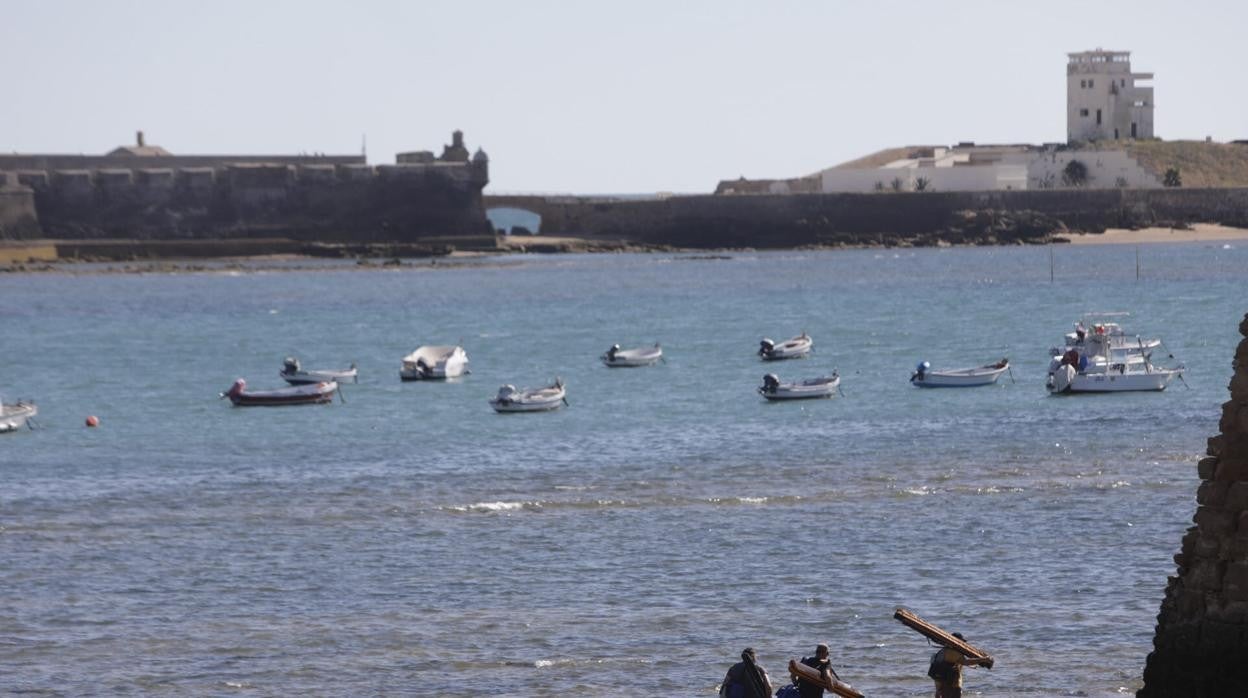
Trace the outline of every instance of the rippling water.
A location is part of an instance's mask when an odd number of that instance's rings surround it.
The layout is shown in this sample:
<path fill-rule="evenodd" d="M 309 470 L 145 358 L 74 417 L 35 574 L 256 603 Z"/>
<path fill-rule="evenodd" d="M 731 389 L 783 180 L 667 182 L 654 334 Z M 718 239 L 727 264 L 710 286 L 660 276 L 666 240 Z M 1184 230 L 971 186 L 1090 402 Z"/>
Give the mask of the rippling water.
<path fill-rule="evenodd" d="M 1110 696 L 1136 690 L 1173 556 L 1194 510 L 1195 463 L 1216 426 L 1244 308 L 1248 251 L 1220 245 L 1145 245 L 1137 281 L 1135 247 L 1057 248 L 1050 282 L 1049 250 L 1038 248 L 522 257 L 366 271 L 346 266 L 274 273 L 0 275 L 0 390 L 39 401 L 41 429 L 0 436 L 0 687 L 39 695 L 177 694 L 208 695 L 710 695 L 743 646 L 753 645 L 772 674 L 826 640 L 840 675 L 869 695 L 928 695 L 926 641 L 890 618 L 900 604 L 994 652 L 997 668 L 968 672 L 968 694 Z M 1189 368 L 1186 382 L 1161 393 L 1052 398 L 1043 389 L 1047 350 L 1082 312 L 1130 310 L 1129 328 L 1160 337 Z M 216 398 L 237 377 L 270 388 L 287 353 L 315 368 L 358 362 L 362 378 L 332 407 L 234 409 Z M 923 391 L 907 385 L 912 365 L 976 366 L 1009 355 L 1016 381 L 977 390 Z M 463 343 L 473 374 L 448 383 L 399 383 L 399 359 L 421 343 Z M 568 384 L 570 408 L 546 415 L 495 415 L 485 402 L 502 383 L 538 386 L 557 375 Z M 791 380 L 835 370 L 843 375 L 842 398 L 769 405 L 752 392 L 767 370 Z M 641 345 L 661 340 L 668 361 L 649 369 L 607 370 L 595 358 L 611 344 Z M 761 336 L 784 339 L 803 330 L 815 337 L 816 353 L 808 360 L 762 365 L 753 354 Z"/>

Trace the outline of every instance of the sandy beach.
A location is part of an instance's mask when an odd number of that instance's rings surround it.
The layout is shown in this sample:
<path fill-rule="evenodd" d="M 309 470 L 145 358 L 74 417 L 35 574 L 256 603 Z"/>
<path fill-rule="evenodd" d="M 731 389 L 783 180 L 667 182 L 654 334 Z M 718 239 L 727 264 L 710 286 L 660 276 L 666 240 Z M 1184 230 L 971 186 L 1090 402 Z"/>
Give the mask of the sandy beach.
<path fill-rule="evenodd" d="M 1193 224 L 1190 229 L 1156 228 L 1146 228 L 1134 230 L 1122 229 L 1108 229 L 1102 234 L 1076 234 L 1061 236 L 1073 244 L 1132 244 L 1155 243 L 1203 242 L 1248 241 L 1248 229 L 1229 227 L 1216 224 Z"/>

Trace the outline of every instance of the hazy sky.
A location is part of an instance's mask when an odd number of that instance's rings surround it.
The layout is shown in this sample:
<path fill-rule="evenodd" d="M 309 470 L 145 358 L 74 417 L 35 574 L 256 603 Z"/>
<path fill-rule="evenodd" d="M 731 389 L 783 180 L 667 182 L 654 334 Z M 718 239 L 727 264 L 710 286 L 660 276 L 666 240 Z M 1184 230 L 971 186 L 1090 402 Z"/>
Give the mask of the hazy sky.
<path fill-rule="evenodd" d="M 1134 71 L 1156 73 L 1156 134 L 1165 139 L 1248 138 L 1248 3 L 1243 0 L 1164 2 L 1041 1 L 707 2 L 679 0 L 610 2 L 518 0 L 492 2 L 276 1 L 0 0 L 0 151 L 100 154 L 131 141 L 136 130 L 176 154 L 247 153 L 358 153 L 366 136 L 369 162 L 388 163 L 402 150 L 438 150 L 456 127 L 491 156 L 491 190 L 589 193 L 707 192 L 721 179 L 799 176 L 893 145 L 1065 140 L 1065 53 L 1099 47 L 1131 51 Z"/>

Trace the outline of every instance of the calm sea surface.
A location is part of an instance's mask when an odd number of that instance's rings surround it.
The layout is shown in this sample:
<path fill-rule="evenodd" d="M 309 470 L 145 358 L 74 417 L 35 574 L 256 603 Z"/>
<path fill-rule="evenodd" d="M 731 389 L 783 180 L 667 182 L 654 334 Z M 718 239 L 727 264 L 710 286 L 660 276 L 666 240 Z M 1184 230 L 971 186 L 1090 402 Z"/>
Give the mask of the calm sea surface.
<path fill-rule="evenodd" d="M 0 275 L 0 391 L 38 400 L 41 429 L 0 436 L 0 691 L 45 695 L 711 695 L 727 667 L 751 644 L 772 675 L 824 640 L 842 677 L 871 696 L 929 695 L 926 640 L 890 618 L 900 604 L 993 652 L 997 668 L 967 672 L 968 694 L 991 696 L 1112 696 L 1137 689 L 1173 556 L 1195 509 L 1196 464 L 1216 426 L 1248 297 L 1248 248 L 1218 244 L 1141 246 L 1116 246 L 1055 248 L 1052 284 L 1047 248 L 503 257 L 451 265 L 245 273 Z M 1127 329 L 1162 338 L 1189 372 L 1164 393 L 1049 398 L 1043 389 L 1048 350 L 1083 312 L 1128 310 Z M 312 368 L 359 364 L 361 379 L 331 406 L 242 410 L 216 398 L 237 377 L 271 388 L 288 353 Z M 906 381 L 919 359 L 941 368 L 977 365 L 1009 356 L 1016 381 L 974 390 L 917 390 Z M 447 383 L 399 383 L 400 358 L 421 344 L 463 343 L 472 375 Z M 503 382 L 536 387 L 559 375 L 567 382 L 570 407 L 550 414 L 496 415 L 485 403 Z M 753 391 L 768 370 L 788 381 L 835 370 L 842 374 L 843 397 L 806 403 L 767 404 Z M 661 341 L 668 361 L 651 369 L 607 370 L 596 359 L 610 344 L 643 345 Z M 783 339 L 805 330 L 816 340 L 812 359 L 763 365 L 754 354 L 760 337 Z"/>

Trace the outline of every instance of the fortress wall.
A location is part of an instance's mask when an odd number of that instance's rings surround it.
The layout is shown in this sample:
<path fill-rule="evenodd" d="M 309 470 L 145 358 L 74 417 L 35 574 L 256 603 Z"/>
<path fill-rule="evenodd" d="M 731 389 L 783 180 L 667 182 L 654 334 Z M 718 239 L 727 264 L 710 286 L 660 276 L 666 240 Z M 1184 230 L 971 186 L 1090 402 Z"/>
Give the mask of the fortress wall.
<path fill-rule="evenodd" d="M 140 239 L 271 236 L 285 236 L 308 240 L 406 242 L 433 235 L 492 235 L 481 204 L 481 190 L 489 179 L 487 163 L 437 163 L 374 167 L 355 162 L 320 164 L 239 163 L 223 168 L 206 167 L 25 170 L 3 174 L 32 188 L 40 221 L 50 236 L 72 239 L 127 238 Z"/>
<path fill-rule="evenodd" d="M 14 155 L 0 154 L 0 170 L 10 171 L 29 170 L 86 169 L 187 168 L 210 167 L 221 169 L 233 164 L 276 164 L 289 165 L 322 164 L 332 165 L 347 164 L 363 164 L 367 161 L 363 155 L 339 156 L 234 155 L 101 156 L 46 154 Z"/>
<path fill-rule="evenodd" d="M 9 239 L 31 239 L 41 237 L 42 233 L 38 219 L 34 193 L 30 188 L 17 184 L 16 178 L 7 176 L 0 180 L 0 240 Z"/>
<path fill-rule="evenodd" d="M 1144 687 L 1136 694 L 1141 698 L 1188 698 L 1192 696 L 1248 696 L 1248 592 L 1248 314 L 1238 327 L 1245 339 L 1239 343 L 1232 364 L 1232 376 L 1229 386 L 1230 398 L 1222 407 L 1219 435 L 1208 440 L 1207 456 L 1199 461 L 1194 524 L 1182 539 L 1180 552 L 1176 554 L 1177 576 L 1170 577 L 1159 612 L 1153 650 L 1148 656 L 1144 673 Z"/>

